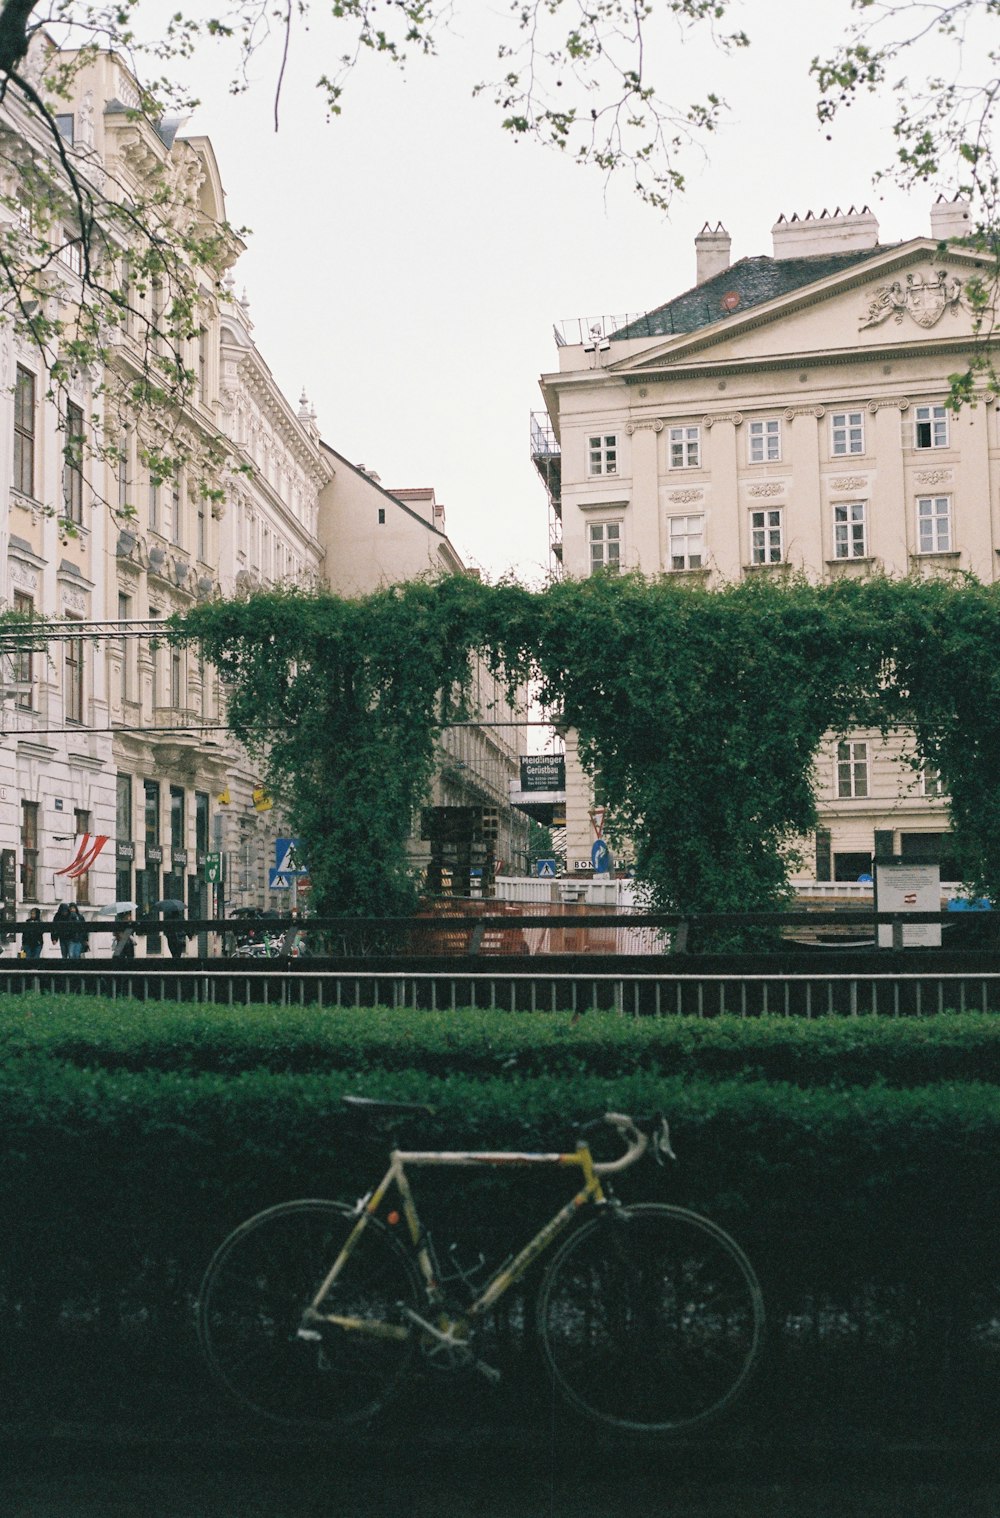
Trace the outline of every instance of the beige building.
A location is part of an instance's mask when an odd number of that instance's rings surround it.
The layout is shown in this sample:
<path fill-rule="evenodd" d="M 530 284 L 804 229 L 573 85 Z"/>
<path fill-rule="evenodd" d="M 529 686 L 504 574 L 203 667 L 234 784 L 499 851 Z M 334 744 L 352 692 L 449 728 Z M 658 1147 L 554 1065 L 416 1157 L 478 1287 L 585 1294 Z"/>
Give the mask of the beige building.
<path fill-rule="evenodd" d="M 983 271 L 983 260 L 961 242 L 970 224 L 965 202 L 940 200 L 932 207 L 929 235 L 889 246 L 880 244 L 876 219 L 868 209 L 778 219 L 770 255 L 732 259 L 729 233 L 707 226 L 695 241 L 696 284 L 641 317 L 599 318 L 561 329 L 558 369 L 540 380 L 547 412 L 532 421 L 532 453 L 548 487 L 554 563 L 569 576 L 627 567 L 717 584 L 790 567 L 818 577 L 970 571 L 985 581 L 995 579 L 1000 553 L 1000 421 L 992 393 L 954 414 L 947 406 L 949 376 L 967 366 L 976 342 L 968 289 Z M 873 852 L 939 855 L 948 880 L 947 803 L 933 774 L 917 774 L 871 733 L 859 732 L 825 746 L 816 759 L 822 825 L 798 880 L 853 880 L 870 869 Z M 567 799 L 569 868 L 588 859 L 594 836 L 590 792 L 569 737 Z"/>
<path fill-rule="evenodd" d="M 353 465 L 326 444 L 322 446 L 332 474 L 321 496 L 320 527 L 324 553 L 324 578 L 334 591 L 348 596 L 365 594 L 380 587 L 418 577 L 446 573 L 470 573 L 445 532 L 445 510 L 432 487 L 383 488 L 376 473 Z M 443 730 L 436 775 L 428 806 L 482 808 L 488 815 L 494 859 L 518 874 L 528 867 L 528 823 L 524 814 L 510 806 L 510 790 L 519 778 L 519 761 L 527 746 L 526 701 L 511 705 L 502 684 L 477 657 L 471 670 L 470 718 Z M 431 858 L 430 840 L 421 836 L 419 823 L 411 840 L 411 853 L 416 866 L 426 870 Z"/>
<path fill-rule="evenodd" d="M 103 206 L 141 204 L 169 189 L 168 222 L 219 243 L 211 265 L 186 270 L 194 288 L 191 314 L 179 336 L 167 330 L 175 283 L 169 270 L 138 273 L 142 255 L 110 208 L 95 247 L 126 301 L 107 326 L 108 363 L 73 368 L 64 395 L 52 395 L 43 357 L 9 320 L 0 330 L 0 554 L 7 607 L 45 620 L 47 649 L 0 657 L 0 697 L 6 741 L 0 745 L 0 896 L 11 910 L 38 904 L 47 918 L 58 901 L 72 897 L 91 907 L 131 899 L 145 911 L 162 896 L 183 900 L 193 915 L 209 915 L 213 904 L 204 879 L 206 853 L 227 858 L 226 905 L 287 905 L 288 893 L 268 890 L 277 841 L 289 828 L 260 790 L 260 774 L 227 732 L 218 680 L 192 653 L 156 643 L 155 624 L 204 600 L 288 583 L 355 594 L 430 571 L 462 571 L 432 490 L 389 492 L 322 442 L 315 414 L 304 394 L 296 407 L 284 396 L 256 345 L 247 296 L 238 296 L 231 271 L 242 245 L 228 230 L 221 174 L 208 138 L 182 136 L 175 123 L 146 121 L 135 80 L 119 58 L 104 53 L 86 61 L 56 112 L 64 152 Z M 524 827 L 505 804 L 519 749 L 517 729 L 482 728 L 447 734 L 433 800 L 439 804 L 503 805 L 506 858 L 512 858 Z M 31 235 L 31 212 L 18 209 L 20 183 L 9 167 L 26 151 L 53 167 L 51 197 L 58 204 L 60 165 L 51 140 L 14 101 L 0 110 L 0 131 L 8 145 L 0 237 Z M 154 416 L 116 405 L 116 391 L 173 351 L 193 379 L 182 401 Z M 56 250 L 46 288 L 52 311 L 74 311 L 83 260 L 73 198 L 66 194 L 64 231 L 56 214 L 49 236 Z M 105 840 L 78 878 L 59 874 L 80 852 L 84 837 Z M 29 64 L 41 92 L 51 43 L 39 36 Z M 485 671 L 475 671 L 485 716 L 493 696 Z M 67 436 L 84 438 L 79 456 L 67 457 Z M 162 455 L 175 454 L 178 467 L 163 469 Z"/>

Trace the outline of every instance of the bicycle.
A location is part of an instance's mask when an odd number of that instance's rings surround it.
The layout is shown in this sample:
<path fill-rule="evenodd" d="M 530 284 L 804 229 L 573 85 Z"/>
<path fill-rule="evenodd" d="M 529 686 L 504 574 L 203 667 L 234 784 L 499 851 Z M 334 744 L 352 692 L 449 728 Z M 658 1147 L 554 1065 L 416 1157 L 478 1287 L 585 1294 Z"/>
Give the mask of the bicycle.
<path fill-rule="evenodd" d="M 535 1322 L 543 1359 L 554 1386 L 575 1410 L 605 1425 L 641 1433 L 683 1434 L 722 1414 L 744 1390 L 761 1355 L 764 1315 L 760 1286 L 744 1252 L 716 1223 L 680 1207 L 657 1203 L 621 1204 L 601 1181 L 634 1165 L 648 1150 L 674 1158 L 665 1120 L 606 1113 L 603 1118 L 627 1147 L 618 1159 L 596 1163 L 586 1138 L 568 1153 L 391 1151 L 389 1167 L 379 1184 L 354 1205 L 310 1198 L 274 1206 L 245 1221 L 219 1247 L 208 1266 L 198 1299 L 200 1345 L 214 1374 L 238 1401 L 276 1422 L 327 1430 L 368 1421 L 397 1393 L 419 1355 L 439 1369 L 469 1368 L 495 1383 L 501 1373 L 477 1353 L 476 1328 L 539 1257 L 558 1243 L 536 1291 Z M 565 1167 L 580 1171 L 581 1189 L 477 1291 L 461 1269 L 471 1301 L 458 1307 L 449 1299 L 432 1240 L 421 1224 L 406 1170 L 421 1167 Z M 419 1104 L 343 1097 L 353 1113 L 384 1119 L 431 1112 Z M 400 1204 L 377 1216 L 393 1189 Z"/>

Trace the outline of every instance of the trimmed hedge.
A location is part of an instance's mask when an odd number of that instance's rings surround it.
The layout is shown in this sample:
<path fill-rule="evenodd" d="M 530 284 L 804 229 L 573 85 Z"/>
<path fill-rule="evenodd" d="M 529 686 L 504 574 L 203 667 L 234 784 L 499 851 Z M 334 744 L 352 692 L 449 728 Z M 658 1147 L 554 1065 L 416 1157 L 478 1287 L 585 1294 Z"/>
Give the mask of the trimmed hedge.
<path fill-rule="evenodd" d="M 22 996 L 6 1005 L 0 1035 L 0 1060 L 32 1052 L 87 1069 L 234 1074 L 259 1067 L 282 1073 L 424 1071 L 429 1077 L 462 1073 L 480 1079 L 595 1073 L 612 1079 L 637 1071 L 786 1081 L 798 1085 L 851 1086 L 883 1081 L 897 1087 L 967 1079 L 1000 1084 L 1000 1019 L 991 1014 L 953 1013 L 919 1019 L 738 1017 L 634 1019 L 603 1013 L 430 1012 L 379 1008 L 329 1010 L 289 1007 L 210 1008 L 199 1005 L 128 1003 L 86 997 Z"/>
<path fill-rule="evenodd" d="M 383 1173 L 389 1135 L 360 1128 L 338 1101 L 347 1092 L 430 1103 L 435 1114 L 400 1125 L 406 1147 L 563 1149 L 574 1143 L 577 1123 L 609 1109 L 668 1112 L 680 1164 L 659 1170 L 646 1163 L 619 1179 L 620 1194 L 680 1202 L 719 1219 L 741 1241 L 755 1263 L 788 1360 L 809 1343 L 807 1381 L 835 1342 L 868 1365 L 872 1406 L 889 1357 L 926 1384 L 936 1418 L 943 1374 L 956 1416 L 988 1405 L 1000 1379 L 1000 1215 L 996 1202 L 1000 1134 L 999 1021 L 973 1014 L 912 1021 L 795 1022 L 784 1020 L 637 1023 L 609 1015 L 549 1016 L 203 1009 L 24 998 L 5 1007 L 0 1052 L 0 1204 L 11 1225 L 0 1261 L 0 1298 L 25 1350 L 9 1362 L 21 1380 L 65 1359 L 67 1338 L 102 1344 L 101 1364 L 116 1364 L 106 1345 L 146 1344 L 157 1365 L 196 1364 L 190 1314 L 201 1272 L 223 1234 L 253 1210 L 299 1195 L 357 1197 Z M 417 1197 L 441 1245 L 456 1235 L 495 1258 L 566 1194 L 565 1173 L 426 1172 L 416 1176 Z M 976 1395 L 963 1399 L 954 1383 L 957 1367 L 976 1365 Z M 52 1362 L 38 1349 L 50 1335 Z"/>

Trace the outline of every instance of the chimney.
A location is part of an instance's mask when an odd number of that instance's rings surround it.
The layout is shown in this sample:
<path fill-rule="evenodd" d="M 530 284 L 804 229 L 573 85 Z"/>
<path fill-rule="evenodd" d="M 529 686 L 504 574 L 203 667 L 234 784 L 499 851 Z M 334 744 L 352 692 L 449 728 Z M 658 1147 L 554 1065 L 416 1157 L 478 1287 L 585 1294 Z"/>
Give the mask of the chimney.
<path fill-rule="evenodd" d="M 696 284 L 700 285 L 714 276 L 725 271 L 730 266 L 731 238 L 720 222 L 713 231 L 706 222 L 701 232 L 695 238 L 696 264 Z"/>
<path fill-rule="evenodd" d="M 950 202 L 941 194 L 931 208 L 931 236 L 940 243 L 966 238 L 971 235 L 972 227 L 969 203 L 958 193 Z"/>
<path fill-rule="evenodd" d="M 782 214 L 772 229 L 773 255 L 776 260 L 870 250 L 877 247 L 879 230 L 876 218 L 866 205 L 858 212 L 852 205 L 847 212 L 842 212 L 838 206 L 832 214 L 825 208 L 818 217 L 810 210 L 802 220 L 795 212 L 789 220 Z"/>

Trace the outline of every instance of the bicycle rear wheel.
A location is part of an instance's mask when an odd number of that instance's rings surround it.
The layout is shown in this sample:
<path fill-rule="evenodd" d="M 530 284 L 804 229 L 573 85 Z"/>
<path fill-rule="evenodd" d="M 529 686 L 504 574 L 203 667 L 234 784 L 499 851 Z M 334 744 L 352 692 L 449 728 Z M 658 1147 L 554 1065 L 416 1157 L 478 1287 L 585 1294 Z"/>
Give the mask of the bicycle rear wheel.
<path fill-rule="evenodd" d="M 224 1241 L 209 1264 L 199 1295 L 197 1331 L 211 1371 L 237 1400 L 268 1419 L 302 1428 L 342 1427 L 372 1417 L 392 1395 L 410 1367 L 415 1346 L 412 1338 L 400 1340 L 324 1326 L 319 1340 L 297 1337 L 303 1314 L 358 1219 L 356 1211 L 342 1203 L 306 1199 L 276 1206 L 249 1219 Z M 400 1304 L 417 1306 L 419 1277 L 408 1255 L 378 1220 L 370 1218 L 326 1303 L 330 1311 L 346 1317 L 401 1324 Z"/>
<path fill-rule="evenodd" d="M 659 1203 L 611 1208 L 570 1235 L 554 1257 L 541 1283 L 537 1304 L 537 1324 L 545 1360 L 557 1387 L 576 1409 L 602 1423 L 646 1433 L 684 1433 L 722 1413 L 744 1389 L 761 1352 L 763 1324 L 762 1295 L 751 1265 L 737 1244 L 713 1222 L 683 1209 Z"/>

